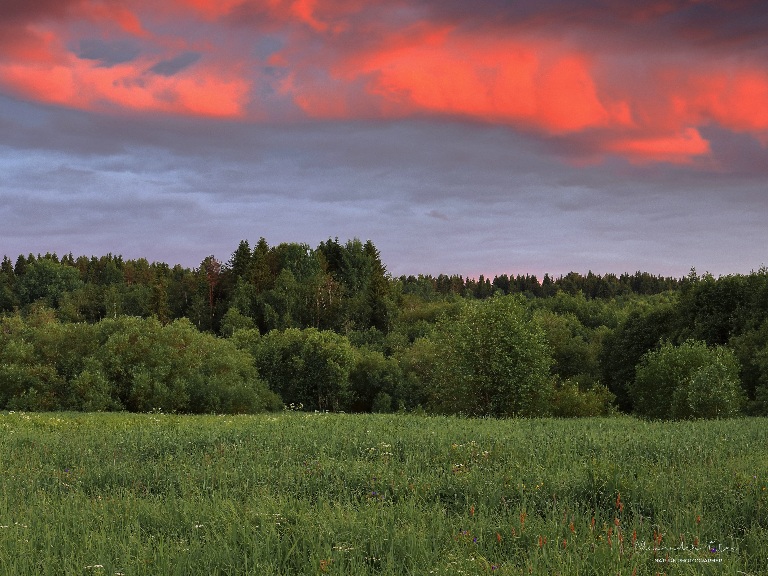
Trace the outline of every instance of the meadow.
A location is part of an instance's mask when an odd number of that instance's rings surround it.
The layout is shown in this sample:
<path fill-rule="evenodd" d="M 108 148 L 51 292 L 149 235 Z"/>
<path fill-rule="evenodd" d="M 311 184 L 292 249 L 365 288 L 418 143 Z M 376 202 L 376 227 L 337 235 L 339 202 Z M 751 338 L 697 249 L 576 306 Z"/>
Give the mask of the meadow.
<path fill-rule="evenodd" d="M 673 574 L 759 575 L 768 573 L 768 427 L 762 418 L 711 421 L 647 422 L 628 417 L 569 420 L 543 419 L 492 420 L 404 415 L 356 415 L 288 412 L 250 416 L 187 416 L 162 414 L 0 413 L 0 574 L 17 575 L 361 574 L 638 575 Z"/>

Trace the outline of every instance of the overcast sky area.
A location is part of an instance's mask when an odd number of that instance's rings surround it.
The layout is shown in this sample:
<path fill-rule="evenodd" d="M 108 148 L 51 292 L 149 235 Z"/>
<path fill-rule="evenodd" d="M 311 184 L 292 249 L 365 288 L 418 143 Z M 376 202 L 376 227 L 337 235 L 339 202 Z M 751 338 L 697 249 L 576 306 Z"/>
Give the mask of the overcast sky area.
<path fill-rule="evenodd" d="M 329 238 L 373 240 L 392 275 L 430 273 L 477 275 L 647 272 L 681 278 L 692 267 L 718 275 L 751 272 L 768 262 L 768 7 L 763 0 L 365 0 L 1 0 L 0 5 L 0 256 L 52 252 L 91 256 L 109 253 L 195 267 L 210 253 L 226 262 L 241 240 L 316 244 Z"/>

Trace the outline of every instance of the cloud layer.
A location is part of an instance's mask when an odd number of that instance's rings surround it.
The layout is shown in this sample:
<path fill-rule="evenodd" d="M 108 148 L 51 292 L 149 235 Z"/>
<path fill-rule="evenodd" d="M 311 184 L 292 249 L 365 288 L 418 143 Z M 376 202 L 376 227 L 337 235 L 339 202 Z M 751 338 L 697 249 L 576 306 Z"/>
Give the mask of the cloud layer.
<path fill-rule="evenodd" d="M 100 254 L 108 251 L 194 265 L 212 251 L 224 259 L 242 238 L 315 243 L 333 236 L 373 238 L 394 273 L 538 273 L 635 271 L 682 275 L 692 266 L 718 273 L 750 270 L 765 262 L 768 162 L 768 12 L 758 0 L 590 0 L 583 2 L 560 0 L 366 0 L 10 0 L 0 3 L 0 211 L 4 254 L 56 250 Z"/>
<path fill-rule="evenodd" d="M 701 130 L 713 125 L 768 142 L 768 75 L 765 43 L 760 41 L 768 23 L 764 7 L 759 1 L 687 0 L 649 2 L 611 1 L 486 2 L 472 3 L 439 0 L 215 0 L 169 0 L 160 4 L 143 0 L 64 0 L 30 3 L 15 0 L 0 7 L 0 84 L 7 93 L 31 100 L 93 111 L 151 112 L 231 118 L 256 122 L 453 117 L 503 125 L 539 134 L 570 137 L 598 160 L 613 154 L 638 162 L 689 163 L 711 156 L 711 145 Z"/>

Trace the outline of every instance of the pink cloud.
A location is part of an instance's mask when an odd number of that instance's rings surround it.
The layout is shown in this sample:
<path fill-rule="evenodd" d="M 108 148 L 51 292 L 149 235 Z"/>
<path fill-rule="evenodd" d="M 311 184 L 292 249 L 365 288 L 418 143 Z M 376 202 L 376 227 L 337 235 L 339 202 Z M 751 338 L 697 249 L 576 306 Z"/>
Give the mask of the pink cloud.
<path fill-rule="evenodd" d="M 673 163 L 690 163 L 695 156 L 708 155 L 711 151 L 709 142 L 703 138 L 696 128 L 688 128 L 676 134 L 664 134 L 657 136 L 642 135 L 617 140 L 607 143 L 606 150 L 629 156 L 634 162 L 644 162 L 663 161 Z"/>
<path fill-rule="evenodd" d="M 71 56 L 68 62 L 34 66 L 13 64 L 0 66 L 0 81 L 13 87 L 16 93 L 35 100 L 82 109 L 145 111 L 212 117 L 243 117 L 250 85 L 237 75 L 226 74 L 212 67 L 197 67 L 193 73 L 176 75 L 169 77 L 145 73 L 149 63 L 139 61 L 110 67 L 100 67 L 89 61 Z"/>
<path fill-rule="evenodd" d="M 447 27 L 439 28 L 422 25 L 389 37 L 371 49 L 341 54 L 328 65 L 328 82 L 333 84 L 336 97 L 351 99 L 363 110 L 362 115 L 370 113 L 372 101 L 382 116 L 403 116 L 411 114 L 457 115 L 491 122 L 516 123 L 554 133 L 568 133 L 592 127 L 626 124 L 629 120 L 626 103 L 601 101 L 592 75 L 589 56 L 570 52 L 553 42 L 495 38 L 464 34 Z M 329 109 L 324 100 L 333 91 L 320 89 L 317 82 L 302 83 L 299 72 L 284 89 L 312 117 L 323 117 Z M 361 102 L 363 94 L 354 94 L 363 83 L 364 94 L 370 102 Z"/>
<path fill-rule="evenodd" d="M 0 15 L 14 25 L 0 24 L 0 88 L 29 99 L 84 109 L 148 111 L 175 114 L 282 120 L 294 109 L 306 117 L 324 119 L 403 118 L 414 116 L 457 117 L 561 137 L 588 135 L 592 153 L 617 154 L 641 162 L 687 162 L 712 152 L 700 129 L 712 124 L 768 140 L 768 71 L 760 59 L 753 56 L 712 58 L 711 48 L 684 44 L 667 57 L 633 36 L 622 44 L 620 31 L 609 30 L 611 43 L 595 42 L 594 29 L 577 18 L 581 32 L 569 36 L 556 11 L 522 20 L 528 27 L 501 22 L 461 21 L 461 10 L 451 18 L 425 19 L 425 15 L 439 13 L 441 5 L 423 0 L 382 2 L 355 0 L 175 0 L 157 3 L 147 0 L 60 0 L 0 7 Z M 92 26 L 88 32 L 103 39 L 129 37 L 144 48 L 132 61 L 103 67 L 74 53 L 85 22 Z M 619 3 L 616 8 L 617 21 L 652 28 L 690 5 L 686 0 L 660 0 L 650 4 Z M 187 50 L 201 55 L 194 65 L 166 76 L 149 72 L 160 61 L 171 60 Z M 252 45 L 266 34 L 279 35 L 280 47 L 261 57 Z M 697 26 L 711 35 L 710 21 L 685 25 L 689 32 Z M 663 41 L 674 48 L 675 37 Z M 579 10 L 571 5 L 570 17 Z"/>

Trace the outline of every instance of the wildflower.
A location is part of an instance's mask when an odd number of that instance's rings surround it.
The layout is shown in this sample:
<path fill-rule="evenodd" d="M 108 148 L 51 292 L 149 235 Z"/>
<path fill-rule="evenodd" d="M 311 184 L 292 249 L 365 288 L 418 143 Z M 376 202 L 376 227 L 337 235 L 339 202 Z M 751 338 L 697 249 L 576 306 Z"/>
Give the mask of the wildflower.
<path fill-rule="evenodd" d="M 571 533 L 575 533 L 575 528 L 574 523 L 572 520 L 569 524 L 569 529 Z"/>
<path fill-rule="evenodd" d="M 567 547 L 567 540 L 565 539 L 562 540 L 562 545 L 563 549 L 566 549 Z"/>
<path fill-rule="evenodd" d="M 454 537 L 454 540 L 468 543 L 471 540 L 475 545 L 478 541 L 478 537 L 473 537 L 469 530 L 463 529 L 459 531 L 458 535 Z"/>
<path fill-rule="evenodd" d="M 473 504 L 470 508 L 470 514 L 473 518 L 474 517 L 475 511 L 475 507 Z"/>
<path fill-rule="evenodd" d="M 499 542 L 499 544 L 502 540 L 501 534 L 497 532 L 496 535 L 497 542 Z"/>
<path fill-rule="evenodd" d="M 654 530 L 654 533 L 653 538 L 654 542 L 657 547 L 660 546 L 663 538 L 663 534 Z"/>
<path fill-rule="evenodd" d="M 547 538 L 540 535 L 539 534 L 538 543 L 539 548 L 542 548 L 547 542 Z"/>

